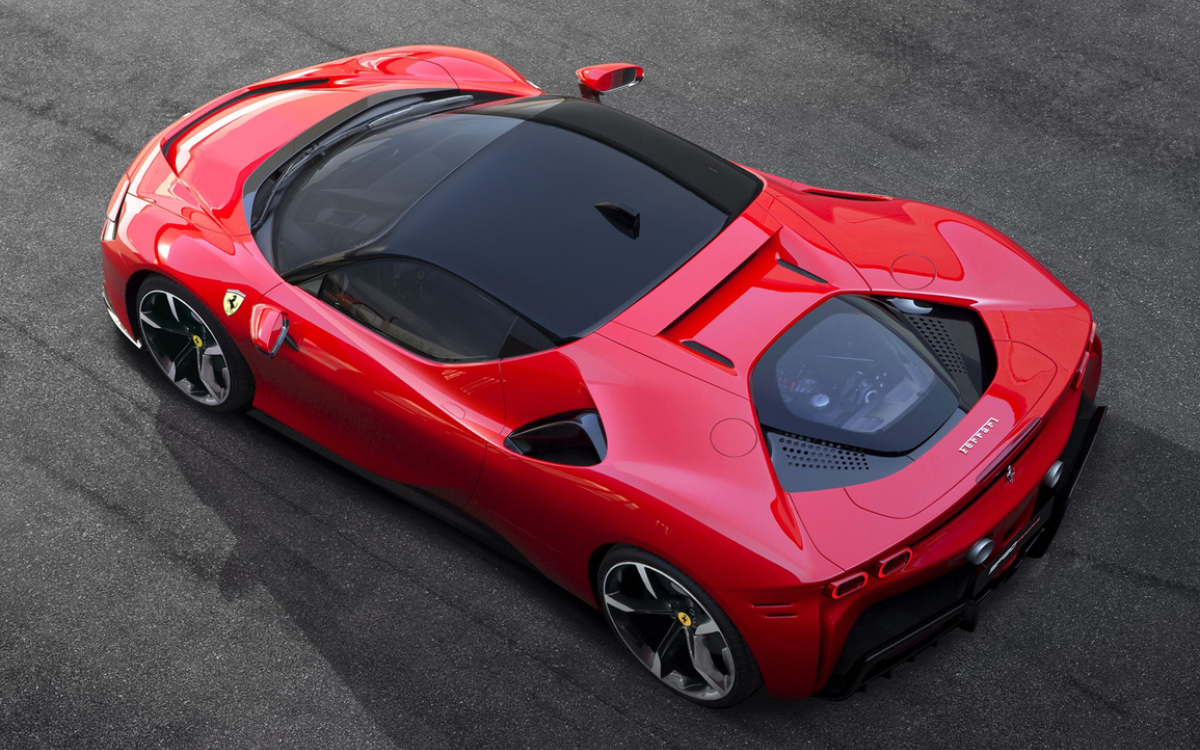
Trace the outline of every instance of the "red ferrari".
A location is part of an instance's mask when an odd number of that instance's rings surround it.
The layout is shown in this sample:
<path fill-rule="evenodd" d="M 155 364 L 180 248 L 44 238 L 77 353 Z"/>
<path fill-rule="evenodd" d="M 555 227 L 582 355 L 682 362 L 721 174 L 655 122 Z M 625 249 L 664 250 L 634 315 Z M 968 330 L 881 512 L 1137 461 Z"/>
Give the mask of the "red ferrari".
<path fill-rule="evenodd" d="M 511 67 L 485 54 L 444 46 L 393 48 L 299 70 L 219 97 L 169 126 L 142 150 L 114 191 L 102 236 L 104 296 L 115 326 L 156 361 L 169 382 L 204 409 L 242 410 L 517 556 L 603 612 L 616 635 L 655 678 L 686 698 L 714 707 L 734 705 L 763 686 L 775 697 L 847 697 L 956 628 L 973 629 L 980 601 L 1029 557 L 1040 557 L 1056 533 L 1104 412 L 1095 402 L 1103 352 L 1089 308 L 1019 246 L 986 224 L 949 210 L 906 200 L 810 187 L 735 164 L 598 101 L 600 94 L 640 82 L 641 68 L 617 64 L 580 69 L 581 98 L 545 94 Z"/>

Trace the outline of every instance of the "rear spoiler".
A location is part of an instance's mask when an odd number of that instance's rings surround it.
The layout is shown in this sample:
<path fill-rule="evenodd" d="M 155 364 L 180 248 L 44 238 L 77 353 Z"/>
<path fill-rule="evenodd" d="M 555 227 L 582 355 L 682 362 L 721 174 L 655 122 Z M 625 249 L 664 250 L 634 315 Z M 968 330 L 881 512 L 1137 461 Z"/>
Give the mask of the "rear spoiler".
<path fill-rule="evenodd" d="M 215 100 L 186 119 L 163 139 L 161 149 L 164 157 L 170 162 L 172 149 L 180 139 L 203 122 L 220 112 L 240 102 L 258 95 L 290 90 L 320 86 L 330 82 L 330 78 L 303 78 L 248 87 L 231 92 Z"/>

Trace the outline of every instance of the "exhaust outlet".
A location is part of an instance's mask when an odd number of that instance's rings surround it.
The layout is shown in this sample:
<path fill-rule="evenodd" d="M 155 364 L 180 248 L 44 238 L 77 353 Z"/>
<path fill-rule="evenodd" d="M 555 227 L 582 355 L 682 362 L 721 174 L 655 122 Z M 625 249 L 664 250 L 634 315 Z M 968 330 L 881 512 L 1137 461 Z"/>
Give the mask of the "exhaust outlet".
<path fill-rule="evenodd" d="M 989 538 L 983 538 L 974 543 L 967 553 L 966 558 L 969 563 L 976 565 L 982 565 L 990 557 L 995 545 L 993 540 Z"/>
<path fill-rule="evenodd" d="M 1061 460 L 1057 460 L 1050 467 L 1043 479 L 1043 485 L 1052 490 L 1056 487 L 1062 476 L 1064 465 Z"/>

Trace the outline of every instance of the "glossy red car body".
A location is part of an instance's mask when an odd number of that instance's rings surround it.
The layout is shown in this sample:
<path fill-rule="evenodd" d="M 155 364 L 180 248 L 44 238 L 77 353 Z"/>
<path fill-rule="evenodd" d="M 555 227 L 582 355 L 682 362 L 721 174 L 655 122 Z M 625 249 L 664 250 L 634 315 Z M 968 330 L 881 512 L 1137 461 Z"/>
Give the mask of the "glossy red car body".
<path fill-rule="evenodd" d="M 1041 478 L 1064 451 L 1082 396 L 1094 400 L 1102 354 L 1089 309 L 1016 244 L 981 222 L 946 209 L 904 200 L 824 190 L 757 172 L 765 187 L 748 209 L 684 266 L 593 334 L 555 349 L 499 362 L 447 366 L 417 357 L 281 280 L 259 251 L 247 225 L 240 186 L 273 151 L 349 103 L 373 92 L 399 88 L 459 88 L 521 97 L 541 94 L 513 69 L 484 54 L 444 47 L 402 47 L 350 58 L 280 76 L 257 86 L 319 77 L 325 83 L 243 97 L 162 148 L 187 117 L 152 139 L 129 168 L 109 207 L 116 235 L 103 241 L 104 293 L 118 325 L 134 340 L 140 332 L 130 313 L 137 284 L 148 274 L 163 274 L 188 288 L 216 312 L 231 287 L 247 296 L 240 313 L 220 318 L 254 372 L 254 408 L 381 478 L 420 488 L 488 525 L 552 580 L 595 606 L 592 578 L 600 555 L 616 542 L 639 546 L 671 562 L 700 583 L 727 613 L 750 646 L 771 696 L 802 697 L 823 689 L 856 617 L 869 606 L 961 565 L 971 544 L 987 536 L 1002 545 L 1029 520 Z M 846 293 L 904 297 L 971 307 L 982 318 L 995 343 L 998 366 L 993 382 L 965 419 L 913 465 L 883 479 L 846 488 L 787 494 L 775 479 L 750 397 L 748 374 L 762 352 L 792 323 L 833 295 Z M 597 408 L 608 436 L 608 456 L 595 467 L 560 466 L 526 458 L 503 447 L 507 433 L 540 417 L 581 408 Z M 264 302 L 287 312 L 306 357 L 285 348 L 277 358 L 262 357 L 250 340 L 251 309 Z M 1005 455 L 1036 420 L 1036 436 L 1013 463 L 1012 481 L 993 482 L 980 473 Z M 829 584 L 866 572 L 865 586 L 839 599 L 828 595 Z M 728 356 L 728 368 L 680 345 L 687 338 Z M 880 562 L 910 547 L 911 561 L 881 579 Z M 831 283 L 822 285 L 779 267 L 779 259 L 802 265 Z M 972 450 L 959 451 L 987 423 Z M 235 91 L 189 117 L 239 96 Z"/>

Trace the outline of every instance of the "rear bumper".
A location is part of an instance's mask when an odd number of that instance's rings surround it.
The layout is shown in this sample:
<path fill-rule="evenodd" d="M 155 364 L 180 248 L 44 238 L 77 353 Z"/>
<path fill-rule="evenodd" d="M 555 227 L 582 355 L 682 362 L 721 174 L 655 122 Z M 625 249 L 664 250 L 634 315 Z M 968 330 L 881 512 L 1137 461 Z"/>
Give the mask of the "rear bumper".
<path fill-rule="evenodd" d="M 879 677 L 890 677 L 892 670 L 938 642 L 942 637 L 957 629 L 973 631 L 978 618 L 980 601 L 1013 575 L 1025 557 L 1041 557 L 1059 529 L 1075 485 L 1084 467 L 1105 412 L 1105 407 L 1097 407 L 1085 395 L 1081 400 L 1071 434 L 1060 458 L 1066 471 L 1055 488 L 1040 490 L 1031 519 L 1009 544 L 981 566 L 963 565 L 938 578 L 872 605 L 859 618 L 846 642 L 837 668 L 818 696 L 840 701 L 865 688 L 866 683 Z"/>

